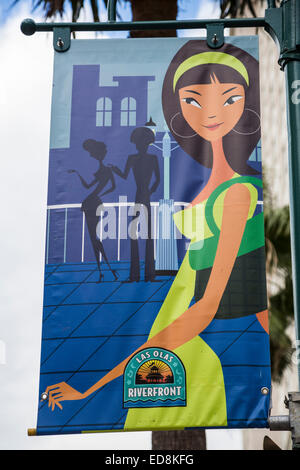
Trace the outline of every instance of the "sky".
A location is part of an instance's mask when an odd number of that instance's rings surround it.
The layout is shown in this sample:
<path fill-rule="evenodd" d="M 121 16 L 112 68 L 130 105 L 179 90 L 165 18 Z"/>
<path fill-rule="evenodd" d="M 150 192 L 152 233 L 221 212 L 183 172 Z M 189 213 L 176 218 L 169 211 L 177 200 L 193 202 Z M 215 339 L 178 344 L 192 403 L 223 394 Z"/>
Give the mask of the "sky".
<path fill-rule="evenodd" d="M 1 255 L 0 272 L 0 446 L 1 450 L 60 449 L 151 450 L 151 432 L 98 434 L 63 436 L 27 437 L 27 428 L 35 428 L 37 414 L 42 314 L 45 233 L 46 225 L 46 206 L 51 92 L 53 59 L 52 34 L 40 33 L 27 37 L 20 32 L 20 23 L 25 18 L 32 17 L 37 22 L 43 21 L 43 14 L 41 10 L 31 13 L 31 0 L 23 0 L 13 10 L 7 11 L 12 0 L 1 0 L 0 13 L 0 55 L 1 59 L 0 100 L 1 183 L 0 188 L 1 213 L 0 250 Z M 217 2 L 190 0 L 180 7 L 179 18 L 207 18 L 218 17 Z M 241 435 L 239 431 L 211 431 L 207 433 L 208 449 L 241 449 Z M 91 21 L 91 13 L 88 9 L 80 16 L 80 21 Z M 128 4 L 122 11 L 122 18 L 127 21 L 131 18 Z M 118 37 L 126 37 L 126 33 L 118 33 Z M 197 31 L 192 31 L 192 35 L 198 35 Z M 85 32 L 80 37 L 88 37 Z M 185 31 L 179 35 L 188 35 Z M 102 21 L 106 19 L 103 13 Z M 66 15 L 66 21 L 71 19 Z"/>

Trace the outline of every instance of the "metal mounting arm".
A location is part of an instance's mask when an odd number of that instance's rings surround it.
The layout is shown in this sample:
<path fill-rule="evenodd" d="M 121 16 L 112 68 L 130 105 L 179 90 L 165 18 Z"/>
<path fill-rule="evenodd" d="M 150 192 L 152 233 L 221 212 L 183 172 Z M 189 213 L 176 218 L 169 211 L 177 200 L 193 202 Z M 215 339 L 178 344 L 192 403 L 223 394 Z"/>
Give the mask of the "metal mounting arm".
<path fill-rule="evenodd" d="M 119 31 L 169 29 L 207 29 L 207 39 L 209 47 L 214 48 L 218 48 L 222 46 L 224 42 L 224 28 L 251 27 L 266 27 L 265 18 L 226 19 L 218 20 L 214 19 L 184 20 L 149 21 L 133 22 L 119 22 L 115 21 L 115 11 L 113 5 L 109 11 L 109 21 L 96 23 L 67 23 L 69 22 L 57 23 L 52 22 L 46 23 L 37 23 L 32 19 L 25 19 L 21 25 L 21 30 L 24 34 L 29 36 L 39 32 L 49 32 L 53 31 L 54 35 L 53 41 L 54 49 L 58 52 L 66 52 L 70 46 L 70 38 L 71 32 L 80 31 Z M 62 32 L 65 28 L 65 33 Z"/>

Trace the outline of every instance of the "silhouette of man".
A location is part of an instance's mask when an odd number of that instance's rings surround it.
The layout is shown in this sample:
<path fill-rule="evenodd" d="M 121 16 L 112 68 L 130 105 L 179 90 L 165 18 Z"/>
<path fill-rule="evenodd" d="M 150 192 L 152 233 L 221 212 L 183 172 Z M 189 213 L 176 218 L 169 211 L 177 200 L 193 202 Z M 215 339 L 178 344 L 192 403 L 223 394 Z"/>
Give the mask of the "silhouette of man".
<path fill-rule="evenodd" d="M 129 155 L 123 172 L 116 166 L 112 166 L 114 173 L 126 180 L 131 169 L 137 186 L 135 201 L 135 215 L 131 222 L 131 252 L 130 281 L 140 281 L 140 265 L 138 239 L 135 235 L 137 232 L 138 220 L 142 211 L 147 218 L 147 225 L 148 231 L 146 240 L 145 257 L 145 273 L 144 277 L 145 281 L 153 281 L 155 277 L 154 250 L 154 243 L 152 237 L 151 214 L 151 209 L 150 202 L 151 194 L 155 192 L 160 182 L 160 175 L 158 161 L 156 155 L 148 153 L 147 151 L 150 144 L 154 143 L 155 139 L 154 133 L 151 129 L 144 127 L 139 127 L 134 130 L 131 135 L 130 141 L 136 145 L 138 154 Z M 150 185 L 154 174 L 154 182 Z"/>

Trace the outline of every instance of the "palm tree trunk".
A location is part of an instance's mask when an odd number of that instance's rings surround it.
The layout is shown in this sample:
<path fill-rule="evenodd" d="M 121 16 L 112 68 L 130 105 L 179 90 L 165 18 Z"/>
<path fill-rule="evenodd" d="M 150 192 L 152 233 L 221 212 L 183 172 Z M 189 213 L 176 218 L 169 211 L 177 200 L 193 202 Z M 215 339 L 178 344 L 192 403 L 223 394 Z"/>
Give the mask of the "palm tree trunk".
<path fill-rule="evenodd" d="M 156 431 L 152 432 L 152 449 L 155 450 L 206 450 L 206 439 L 205 430 L 199 429 L 190 430 L 170 431 Z"/>
<path fill-rule="evenodd" d="M 146 21 L 153 20 L 151 21 L 168 20 L 175 20 L 177 16 L 178 11 L 177 0 L 130 0 L 132 12 L 132 21 Z M 176 37 L 176 30 L 143 30 L 141 31 L 131 31 L 130 36 L 135 38 L 148 37 Z"/>

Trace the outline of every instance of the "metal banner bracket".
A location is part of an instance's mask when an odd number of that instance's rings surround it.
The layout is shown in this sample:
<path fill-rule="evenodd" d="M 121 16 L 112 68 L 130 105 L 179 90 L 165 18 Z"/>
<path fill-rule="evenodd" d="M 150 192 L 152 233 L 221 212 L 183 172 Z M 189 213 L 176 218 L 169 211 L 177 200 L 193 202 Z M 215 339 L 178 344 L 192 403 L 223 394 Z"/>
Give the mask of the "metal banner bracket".
<path fill-rule="evenodd" d="M 224 43 L 224 23 L 220 22 L 216 23 L 213 23 L 207 24 L 206 28 L 207 30 L 207 43 L 210 48 L 212 48 L 216 49 L 222 47 Z"/>
<path fill-rule="evenodd" d="M 291 61 L 300 61 L 300 34 L 299 30 L 300 12 L 300 2 L 297 0 L 287 0 L 282 3 L 281 8 L 268 8 L 265 12 L 265 20 L 266 22 L 265 29 L 270 35 L 278 46 L 280 52 L 280 56 L 278 62 L 282 71 L 284 70 L 287 63 Z"/>
<path fill-rule="evenodd" d="M 288 394 L 288 403 L 289 415 L 290 421 L 291 433 L 293 449 L 296 450 L 300 450 L 300 392 L 292 392 Z"/>
<path fill-rule="evenodd" d="M 300 392 L 289 392 L 284 402 L 286 407 L 289 411 L 289 415 L 275 416 L 269 416 L 269 427 L 271 431 L 290 431 L 292 440 L 292 450 L 300 450 Z"/>
<path fill-rule="evenodd" d="M 54 27 L 53 30 L 53 46 L 56 52 L 65 52 L 70 49 L 71 39 L 71 29 L 68 27 Z"/>

